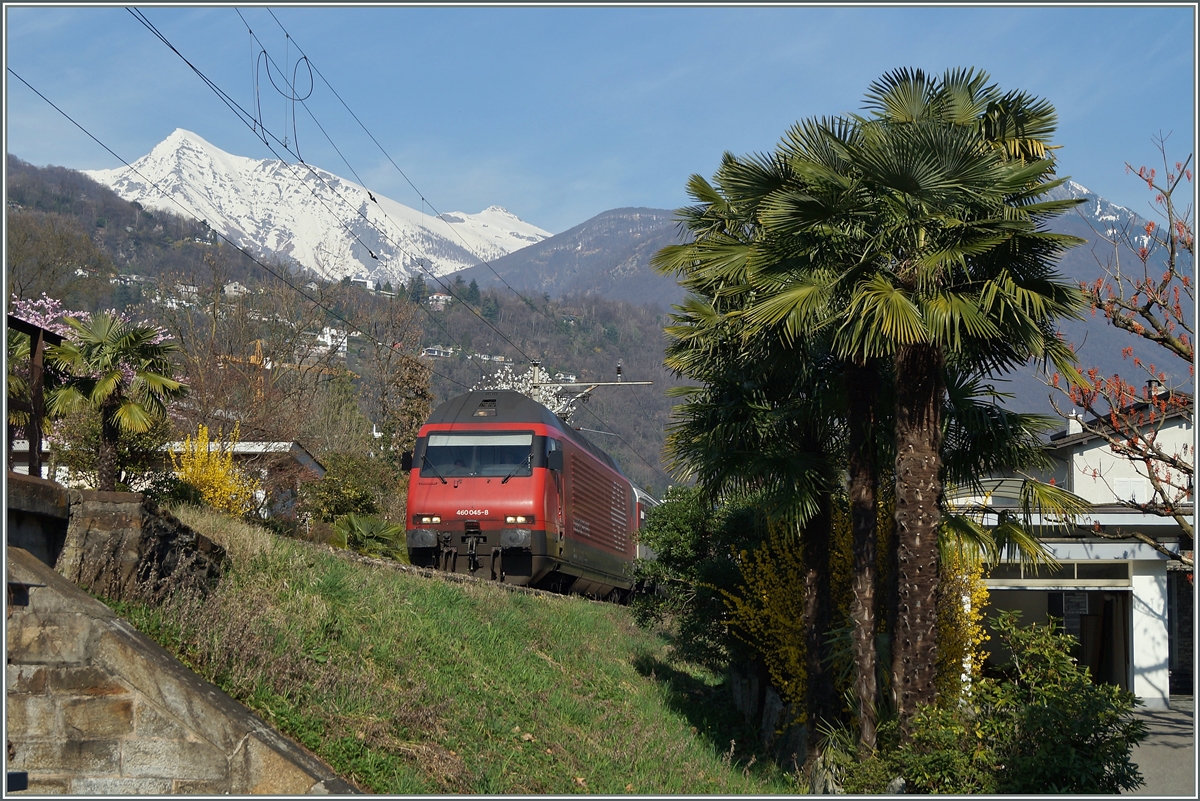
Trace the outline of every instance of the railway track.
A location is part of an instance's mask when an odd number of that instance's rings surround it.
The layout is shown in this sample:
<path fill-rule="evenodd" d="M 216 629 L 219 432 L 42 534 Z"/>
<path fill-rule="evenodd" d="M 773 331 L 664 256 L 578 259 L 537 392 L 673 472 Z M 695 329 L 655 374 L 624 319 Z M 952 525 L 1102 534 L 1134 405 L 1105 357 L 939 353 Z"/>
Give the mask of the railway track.
<path fill-rule="evenodd" d="M 327 546 L 316 546 L 327 550 L 341 559 L 359 564 L 374 566 L 452 583 L 483 585 L 499 588 L 512 592 L 556 599 L 578 598 L 594 603 L 610 603 L 608 601 L 579 594 L 561 593 L 475 577 L 462 573 L 444 571 L 414 566 L 393 560 L 369 556 L 352 551 Z"/>

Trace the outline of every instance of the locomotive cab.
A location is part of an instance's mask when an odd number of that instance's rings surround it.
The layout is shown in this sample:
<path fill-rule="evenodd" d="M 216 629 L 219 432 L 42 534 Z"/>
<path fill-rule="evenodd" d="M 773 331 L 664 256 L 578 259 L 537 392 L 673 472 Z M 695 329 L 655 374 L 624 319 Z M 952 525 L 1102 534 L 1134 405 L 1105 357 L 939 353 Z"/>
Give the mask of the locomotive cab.
<path fill-rule="evenodd" d="M 609 457 L 535 401 L 513 391 L 475 391 L 440 404 L 421 429 L 411 459 L 406 534 L 410 560 L 414 565 L 512 583 L 552 588 L 603 596 L 630 588 L 629 565 L 633 557 L 637 513 L 634 489 Z"/>

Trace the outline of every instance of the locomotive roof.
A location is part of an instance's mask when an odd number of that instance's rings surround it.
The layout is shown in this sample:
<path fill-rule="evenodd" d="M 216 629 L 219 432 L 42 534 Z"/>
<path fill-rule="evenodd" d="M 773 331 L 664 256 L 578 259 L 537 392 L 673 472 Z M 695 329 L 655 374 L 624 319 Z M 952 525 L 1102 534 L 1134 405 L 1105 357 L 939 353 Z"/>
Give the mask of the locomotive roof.
<path fill-rule="evenodd" d="M 542 424 L 560 431 L 563 436 L 591 453 L 604 463 L 623 476 L 623 472 L 613 459 L 579 432 L 567 425 L 545 406 L 518 392 L 510 390 L 489 390 L 485 391 L 472 391 L 452 398 L 437 406 L 427 420 L 427 424 L 446 424 L 478 422 L 524 424 Z M 484 401 L 494 400 L 494 415 L 476 416 Z"/>

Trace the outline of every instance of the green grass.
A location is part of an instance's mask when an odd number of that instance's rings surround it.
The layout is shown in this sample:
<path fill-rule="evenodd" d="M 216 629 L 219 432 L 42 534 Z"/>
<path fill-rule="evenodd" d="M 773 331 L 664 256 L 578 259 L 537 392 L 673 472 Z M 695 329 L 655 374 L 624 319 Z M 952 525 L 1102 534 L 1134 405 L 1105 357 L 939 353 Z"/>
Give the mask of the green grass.
<path fill-rule="evenodd" d="M 626 608 L 583 600 L 509 592 L 492 586 L 443 582 L 354 561 L 311 544 L 282 539 L 214 515 L 180 509 L 181 519 L 229 549 L 231 564 L 217 589 L 205 599 L 178 597 L 158 607 L 127 605 L 120 611 L 198 672 L 326 760 L 340 775 L 375 793 L 614 794 L 757 794 L 797 792 L 791 778 L 750 746 L 754 738 L 730 709 L 725 688 L 715 676 L 668 660 L 664 637 L 635 628 Z"/>

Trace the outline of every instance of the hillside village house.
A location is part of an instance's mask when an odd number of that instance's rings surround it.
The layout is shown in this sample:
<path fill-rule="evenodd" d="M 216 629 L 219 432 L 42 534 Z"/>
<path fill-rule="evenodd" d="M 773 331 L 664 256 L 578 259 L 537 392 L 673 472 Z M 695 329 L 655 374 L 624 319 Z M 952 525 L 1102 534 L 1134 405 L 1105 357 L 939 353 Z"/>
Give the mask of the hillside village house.
<path fill-rule="evenodd" d="M 451 295 L 443 293 L 433 293 L 428 298 L 428 304 L 433 311 L 442 311 L 454 299 Z"/>
<path fill-rule="evenodd" d="M 1060 566 L 1056 570 L 1002 563 L 985 579 L 991 596 L 989 616 L 999 610 L 1020 610 L 1025 623 L 1045 620 L 1048 615 L 1061 620 L 1064 629 L 1081 640 L 1077 656 L 1095 678 L 1131 690 L 1150 708 L 1166 708 L 1171 694 L 1193 694 L 1193 572 L 1190 567 L 1132 536 L 1136 531 L 1149 536 L 1173 553 L 1191 555 L 1193 544 L 1173 518 L 1146 513 L 1119 502 L 1124 499 L 1142 503 L 1150 498 L 1149 481 L 1136 463 L 1113 453 L 1104 439 L 1086 431 L 1077 419 L 1070 419 L 1066 429 L 1052 437 L 1046 448 L 1055 465 L 1052 475 L 1045 476 L 1093 504 L 1093 512 L 1071 530 L 1052 520 L 1034 520 L 1049 527 L 1042 540 Z M 1157 442 L 1191 462 L 1194 433 L 1190 408 L 1169 416 L 1158 425 Z M 991 480 L 989 495 L 981 501 L 991 510 L 1015 509 L 1020 480 L 1012 478 Z M 1186 516 L 1193 516 L 1194 494 L 1185 507 Z M 995 523 L 994 513 L 984 518 Z M 1125 535 L 1119 540 L 1104 535 Z"/>
<path fill-rule="evenodd" d="M 324 327 L 316 336 L 318 350 L 325 353 L 333 353 L 345 359 L 347 352 L 348 337 L 357 335 L 357 332 L 348 332 L 344 330 L 331 327 Z"/>

